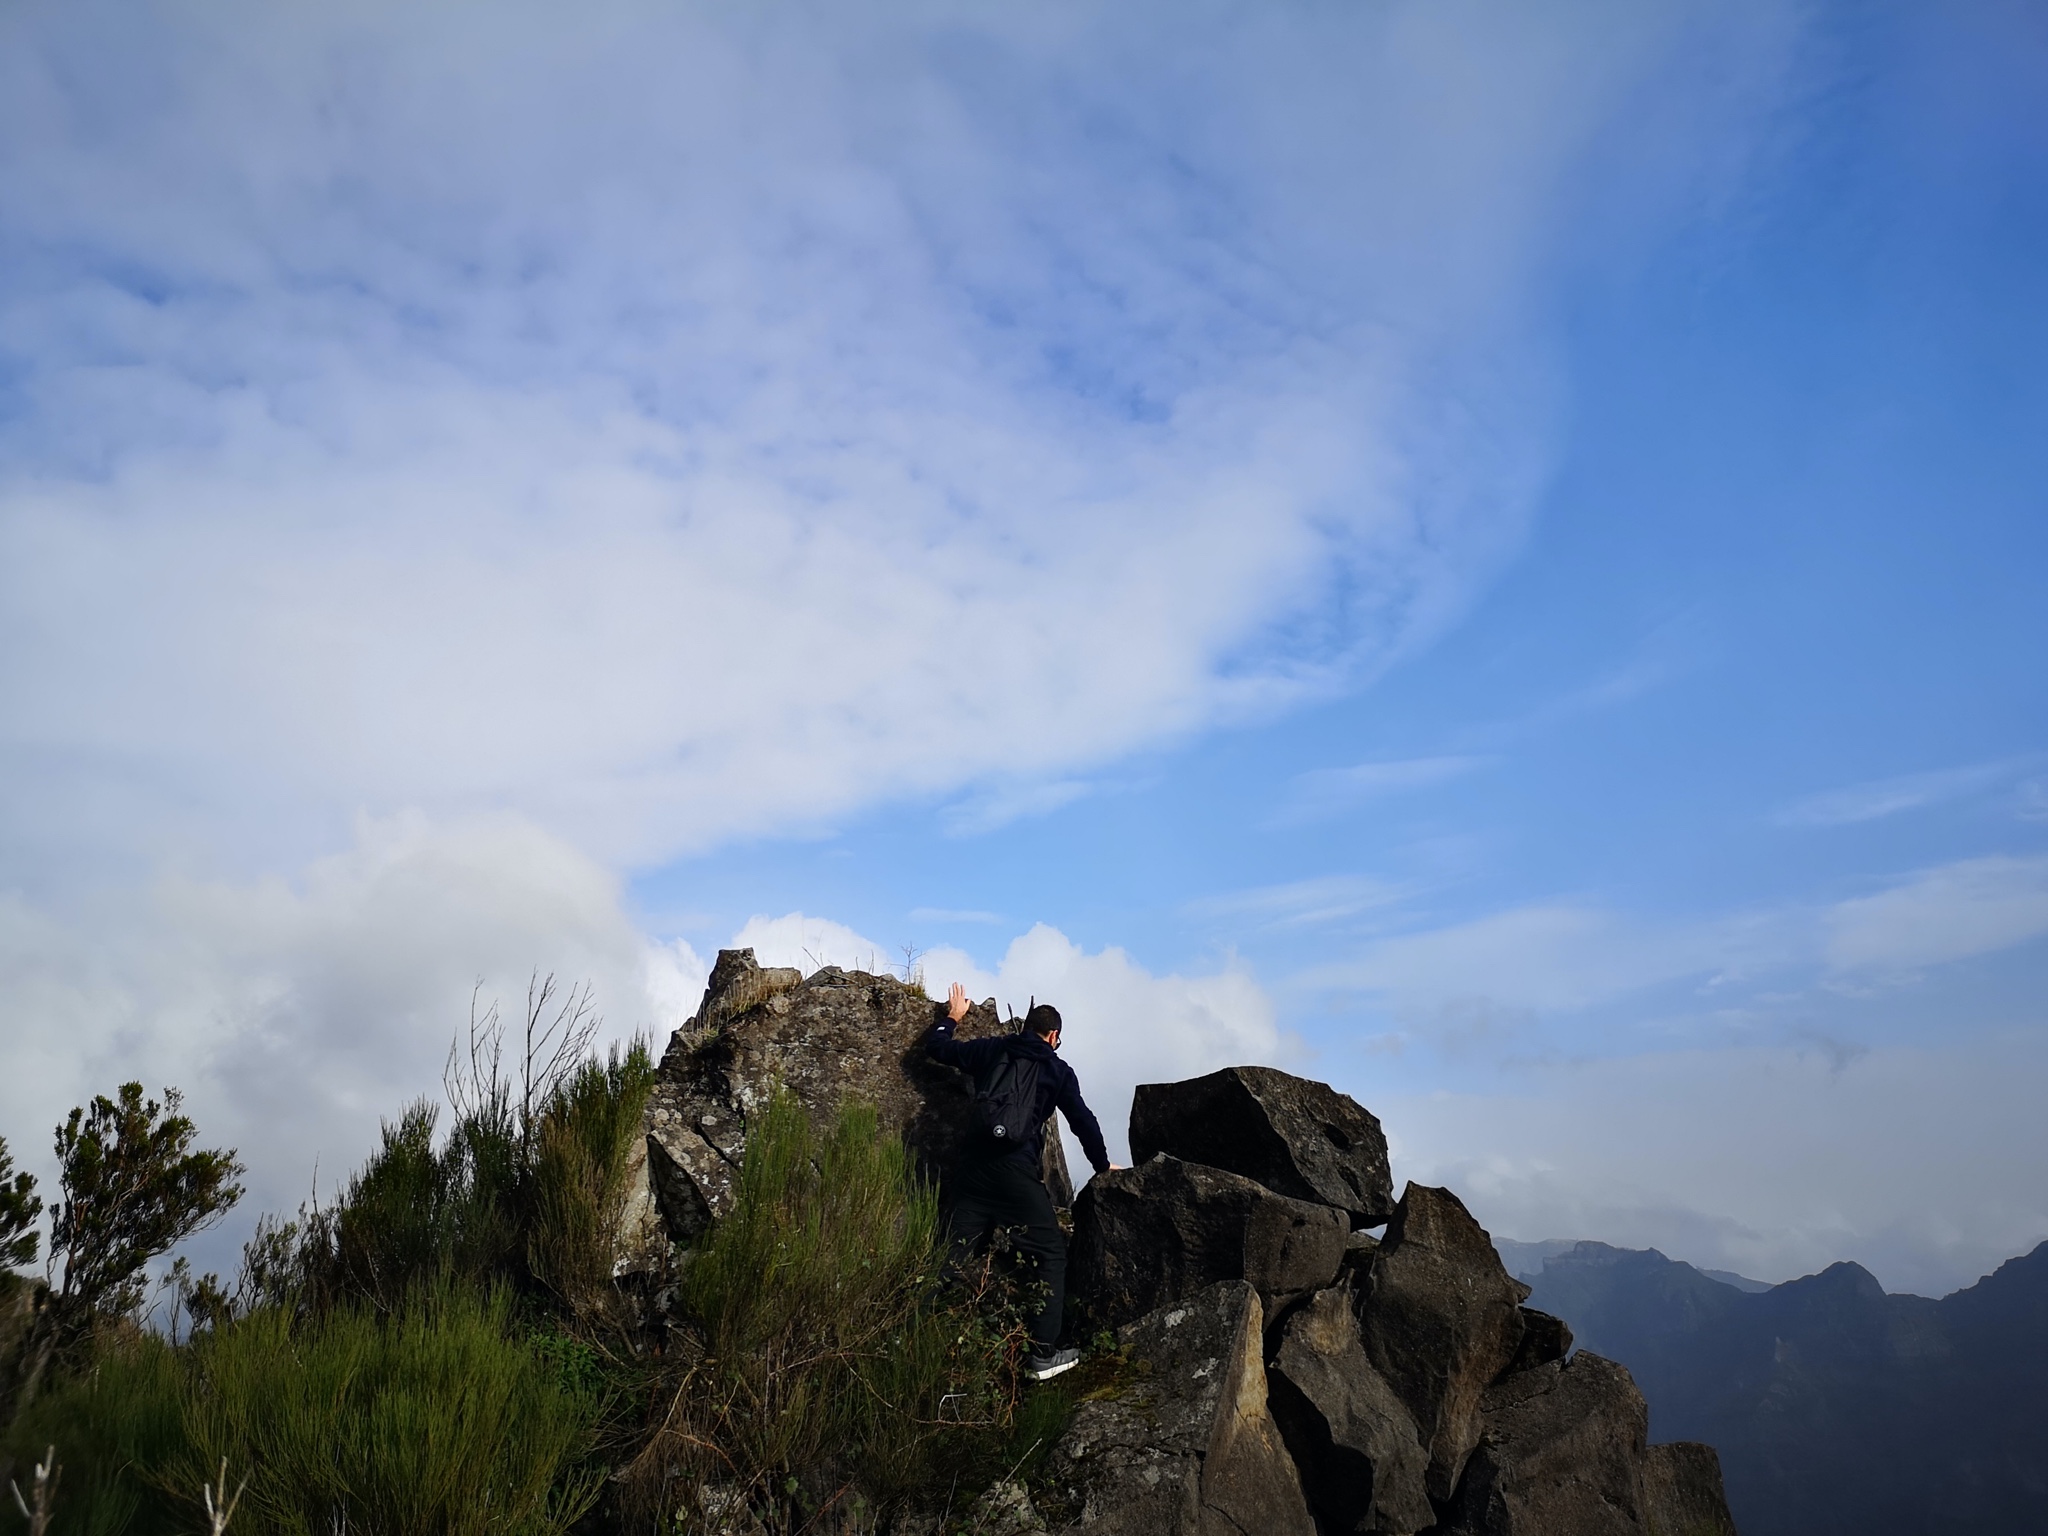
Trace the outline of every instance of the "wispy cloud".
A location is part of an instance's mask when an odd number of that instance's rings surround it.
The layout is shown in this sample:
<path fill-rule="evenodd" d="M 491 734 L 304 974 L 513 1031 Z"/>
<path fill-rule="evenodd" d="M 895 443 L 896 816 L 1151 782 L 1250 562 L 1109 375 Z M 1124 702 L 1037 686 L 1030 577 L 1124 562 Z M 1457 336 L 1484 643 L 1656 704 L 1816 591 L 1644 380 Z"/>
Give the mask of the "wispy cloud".
<path fill-rule="evenodd" d="M 1827 956 L 1837 969 L 1873 971 L 1910 970 L 2009 948 L 2048 934 L 2048 858 L 1991 857 L 1957 862 L 1927 870 L 1874 895 L 1841 902 L 1827 914 Z"/>
<path fill-rule="evenodd" d="M 1338 875 L 1265 886 L 1212 896 L 1189 903 L 1186 910 L 1196 916 L 1208 918 L 1245 918 L 1262 925 L 1277 928 L 1319 925 L 1398 905 L 1409 894 L 1408 887 L 1360 876 Z"/>
<path fill-rule="evenodd" d="M 514 808 L 622 865 L 1006 776 L 1039 786 L 957 811 L 964 832 L 1071 797 L 1083 773 L 1132 750 L 1339 688 L 1453 621 L 1519 538 L 1550 457 L 1555 378 L 1526 310 L 1555 268 L 1576 207 L 1647 92 L 1682 92 L 1697 113 L 1657 113 L 1658 176 L 1689 188 L 1732 172 L 1797 23 L 1792 4 L 1491 14 L 1417 0 L 1371 9 L 861 7 L 834 11 L 600 0 L 595 12 L 514 1 L 492 8 L 488 50 L 458 13 L 424 8 L 78 4 L 0 11 L 0 140 L 36 151 L 0 159 L 10 409 L 0 417 L 0 838 L 68 869 L 83 846 L 180 835 L 286 843 L 353 807 Z M 1739 70 L 1692 69 L 1701 28 L 1724 39 Z"/>
<path fill-rule="evenodd" d="M 1832 1051 L 1801 1044 L 1627 1056 L 1530 1073 L 1507 1092 L 1371 1096 L 1395 1143 L 1397 1177 L 1450 1184 L 1494 1233 L 1519 1237 L 1592 1236 L 1778 1282 L 1850 1257 L 1872 1268 L 1888 1288 L 1936 1296 L 1967 1284 L 2048 1235 L 2048 1117 L 2039 1112 L 2039 1086 L 2048 1072 L 2048 1031 L 1959 1040 L 1939 1051 L 1885 1046 Z"/>
<path fill-rule="evenodd" d="M 1298 987 L 1365 993 L 1419 1026 L 1453 1035 L 1474 1015 L 1570 1015 L 1603 1006 L 1655 986 L 1690 982 L 1728 1008 L 1760 986 L 1889 989 L 1906 973 L 2009 949 L 2048 936 L 2048 858 L 1994 857 L 1959 861 L 1894 878 L 1872 894 L 1817 906 L 1796 904 L 1693 916 L 1644 918 L 1588 902 L 1557 901 L 1513 907 L 1458 923 L 1372 938 L 1349 955 L 1308 969 L 1293 979 Z"/>
<path fill-rule="evenodd" d="M 994 831 L 1021 819 L 1048 815 L 1089 794 L 1093 786 L 1085 781 L 1068 779 L 1033 782 L 998 784 L 985 787 L 941 811 L 940 823 L 949 836 L 968 837 Z"/>
<path fill-rule="evenodd" d="M 1003 920 L 999 914 L 987 911 L 918 907 L 908 913 L 912 921 L 942 924 L 998 924 Z"/>
<path fill-rule="evenodd" d="M 2008 760 L 1899 776 L 1849 785 L 1803 799 L 1786 808 L 1778 818 L 1784 825 L 1837 826 L 1872 821 L 1979 793 L 2012 779 L 2025 765 L 2023 761 Z"/>
<path fill-rule="evenodd" d="M 1315 770 L 1297 776 L 1290 782 L 1281 803 L 1269 823 L 1278 826 L 1303 824 L 1336 816 L 1364 802 L 1397 793 L 1426 788 L 1492 765 L 1493 759 L 1479 756 L 1435 756 L 1397 760 L 1373 761 L 1342 768 Z"/>

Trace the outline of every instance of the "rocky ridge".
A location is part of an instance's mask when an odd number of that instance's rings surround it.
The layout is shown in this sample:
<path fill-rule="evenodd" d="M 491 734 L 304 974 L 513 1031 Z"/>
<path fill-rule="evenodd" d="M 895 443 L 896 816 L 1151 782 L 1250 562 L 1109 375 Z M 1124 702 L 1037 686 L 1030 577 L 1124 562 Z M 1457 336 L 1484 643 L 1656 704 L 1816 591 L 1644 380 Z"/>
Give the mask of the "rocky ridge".
<path fill-rule="evenodd" d="M 1105 1536 L 1722 1536 L 1731 1534 L 1715 1451 L 1703 1445 L 1647 1446 L 1647 1408 L 1624 1367 L 1580 1349 L 1559 1320 L 1523 1307 L 1529 1288 L 1508 1274 L 1487 1235 L 1452 1191 L 1412 1184 L 1395 1200 L 1384 1133 L 1368 1110 L 1327 1086 L 1264 1067 L 1237 1067 L 1182 1083 L 1140 1086 L 1130 1128 L 1137 1166 L 1094 1177 L 1075 1199 L 1056 1135 L 1046 1137 L 1046 1181 L 1075 1222 L 1069 1286 L 1076 1327 L 1114 1343 L 1031 1490 L 1004 1489 L 1004 1528 Z M 721 951 L 699 1013 L 670 1043 L 646 1117 L 634 1211 L 646 1244 L 692 1242 L 728 1205 L 750 1115 L 783 1083 L 821 1120 L 847 1098 L 867 1100 L 940 1184 L 967 1122 L 967 1085 L 916 1049 L 936 1010 L 920 989 L 861 972 L 762 969 L 749 950 Z M 991 1000 L 976 1006 L 959 1032 L 967 1039 L 1008 1030 Z"/>

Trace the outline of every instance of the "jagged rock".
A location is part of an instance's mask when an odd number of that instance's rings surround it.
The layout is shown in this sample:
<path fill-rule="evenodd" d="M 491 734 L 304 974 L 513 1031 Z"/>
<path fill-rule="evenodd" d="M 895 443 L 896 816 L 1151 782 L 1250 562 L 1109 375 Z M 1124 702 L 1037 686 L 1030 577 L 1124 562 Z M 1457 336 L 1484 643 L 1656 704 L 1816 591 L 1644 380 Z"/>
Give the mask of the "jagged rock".
<path fill-rule="evenodd" d="M 1272 1410 L 1303 1479 L 1309 1501 L 1325 1533 L 1393 1533 L 1408 1536 L 1433 1524 L 1435 1517 L 1424 1488 L 1428 1456 L 1420 1442 L 1413 1417 L 1367 1359 L 1359 1339 L 1353 1297 L 1347 1285 L 1322 1290 L 1285 1321 L 1279 1347 L 1267 1364 Z"/>
<path fill-rule="evenodd" d="M 1162 1154 L 1137 1167 L 1097 1175 L 1077 1200 L 1069 1273 L 1070 1291 L 1089 1328 L 1113 1328 L 1220 1280 L 1249 1280 L 1270 1311 L 1332 1283 L 1344 1256 L 1348 1223 L 1342 1211 L 1280 1196 L 1250 1179 Z"/>
<path fill-rule="evenodd" d="M 1644 1483 L 1648 1411 L 1626 1368 L 1582 1349 L 1569 1363 L 1556 1362 L 1506 1377 L 1485 1394 L 1482 1435 L 1442 1524 L 1442 1536 L 1651 1536 Z"/>
<path fill-rule="evenodd" d="M 1427 1487 L 1433 1499 L 1448 1500 L 1479 1435 L 1480 1401 L 1487 1387 L 1514 1360 L 1524 1328 L 1519 1306 L 1529 1289 L 1508 1275 L 1488 1235 L 1451 1191 L 1409 1183 L 1370 1266 L 1360 1304 L 1360 1329 L 1366 1355 L 1413 1414 L 1430 1459 Z"/>
<path fill-rule="evenodd" d="M 1350 1212 L 1354 1226 L 1377 1226 L 1394 1211 L 1387 1145 L 1379 1121 L 1354 1100 L 1326 1085 L 1266 1067 L 1239 1066 L 1181 1082 L 1140 1085 L 1135 1092 L 1129 1133 L 1134 1162 L 1142 1163 L 1158 1152 L 1244 1175 L 1285 1196 L 1327 1204 Z"/>
<path fill-rule="evenodd" d="M 1129 1324 L 1119 1332 L 1119 1363 L 1111 1380 L 1085 1396 L 1049 1459 L 1039 1504 L 1053 1528 L 1078 1536 L 1316 1536 L 1296 1471 L 1269 1412 L 1261 1349 L 1264 1315 L 1256 1290 L 1242 1281 L 1227 1280 Z"/>
<path fill-rule="evenodd" d="M 1503 1374 L 1510 1374 L 1567 1358 L 1574 1342 L 1572 1332 L 1563 1320 L 1544 1312 L 1524 1306 L 1520 1310 L 1523 1323 L 1522 1339 L 1513 1358 Z"/>
<path fill-rule="evenodd" d="M 1047 1527 L 1024 1484 L 1013 1479 L 1005 1479 L 993 1485 L 977 1499 L 969 1512 L 968 1529 L 980 1536 L 1028 1536 L 1046 1531 Z"/>
<path fill-rule="evenodd" d="M 1727 1506 L 1719 1457 L 1714 1448 L 1694 1441 L 1648 1446 L 1644 1475 L 1650 1536 L 1738 1536 Z"/>
<path fill-rule="evenodd" d="M 887 977 L 826 967 L 806 979 L 793 969 L 759 967 L 751 950 L 721 950 L 699 1013 L 670 1040 L 644 1117 L 645 1175 L 628 1190 L 629 1211 L 657 1210 L 668 1237 L 688 1243 L 727 1208 L 744 1148 L 747 1121 L 781 1082 L 823 1125 L 848 1098 L 875 1105 L 884 1128 L 900 1134 L 926 1176 L 944 1179 L 969 1124 L 970 1090 L 958 1072 L 928 1061 L 917 1046 L 939 1009 L 920 989 Z M 1073 1194 L 1058 1134 L 1045 1136 L 1047 1179 L 1057 1205 L 1071 1205 Z M 956 1033 L 968 1039 L 1007 1032 L 992 1000 L 976 1005 Z"/>

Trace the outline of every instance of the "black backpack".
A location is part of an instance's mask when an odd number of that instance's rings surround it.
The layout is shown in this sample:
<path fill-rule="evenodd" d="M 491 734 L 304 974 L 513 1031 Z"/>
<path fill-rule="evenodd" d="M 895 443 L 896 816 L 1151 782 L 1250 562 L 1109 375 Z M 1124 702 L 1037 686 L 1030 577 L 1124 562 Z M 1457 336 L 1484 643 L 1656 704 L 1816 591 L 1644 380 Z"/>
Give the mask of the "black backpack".
<path fill-rule="evenodd" d="M 1023 1145 L 1038 1123 L 1036 1111 L 1041 1074 L 1041 1061 L 1012 1045 L 996 1059 L 985 1080 L 977 1081 L 974 1102 L 974 1124 L 984 1142 L 1005 1150 Z"/>

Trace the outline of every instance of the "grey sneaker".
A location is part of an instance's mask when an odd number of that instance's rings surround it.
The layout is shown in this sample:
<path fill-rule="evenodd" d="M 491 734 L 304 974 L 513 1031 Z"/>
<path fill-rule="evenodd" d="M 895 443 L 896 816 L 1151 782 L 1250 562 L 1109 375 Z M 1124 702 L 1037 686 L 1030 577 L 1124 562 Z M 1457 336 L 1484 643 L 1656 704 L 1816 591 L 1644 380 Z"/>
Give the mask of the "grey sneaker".
<path fill-rule="evenodd" d="M 1065 1348 L 1042 1354 L 1034 1353 L 1027 1362 L 1025 1374 L 1031 1380 L 1041 1382 L 1048 1380 L 1076 1366 L 1080 1360 L 1080 1351 L 1076 1348 Z"/>

